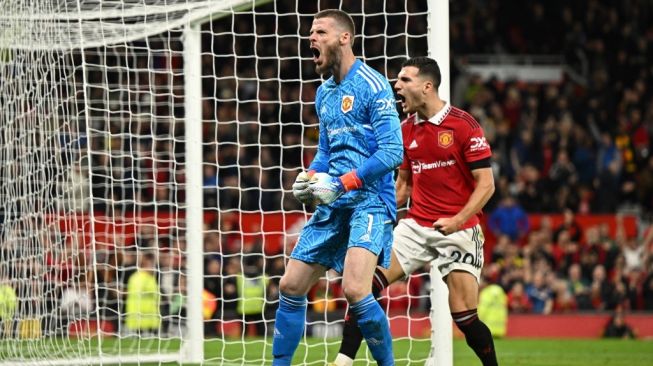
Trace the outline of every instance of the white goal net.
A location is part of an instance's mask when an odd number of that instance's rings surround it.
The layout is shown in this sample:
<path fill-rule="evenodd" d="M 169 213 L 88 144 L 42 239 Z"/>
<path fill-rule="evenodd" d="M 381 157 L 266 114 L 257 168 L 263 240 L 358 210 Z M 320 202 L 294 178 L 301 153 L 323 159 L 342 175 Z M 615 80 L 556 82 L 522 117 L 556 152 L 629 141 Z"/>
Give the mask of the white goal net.
<path fill-rule="evenodd" d="M 8 0 L 0 9 L 0 364 L 155 364 L 172 361 L 227 365 L 261 364 L 270 359 L 272 326 L 277 302 L 277 285 L 299 229 L 310 212 L 293 199 L 290 188 L 295 175 L 312 160 L 318 134 L 312 99 L 322 79 L 314 71 L 307 39 L 313 14 L 324 8 L 341 8 L 353 16 L 357 27 L 355 53 L 393 81 L 406 56 L 427 55 L 427 1 L 321 1 L 59 0 Z M 337 280 L 324 280 L 310 292 L 307 335 L 295 359 L 302 364 L 323 364 L 336 356 L 345 305 Z M 396 360 L 423 362 L 427 355 L 416 350 L 421 342 L 428 353 L 428 275 L 392 287 L 385 302 L 396 339 L 407 344 Z"/>

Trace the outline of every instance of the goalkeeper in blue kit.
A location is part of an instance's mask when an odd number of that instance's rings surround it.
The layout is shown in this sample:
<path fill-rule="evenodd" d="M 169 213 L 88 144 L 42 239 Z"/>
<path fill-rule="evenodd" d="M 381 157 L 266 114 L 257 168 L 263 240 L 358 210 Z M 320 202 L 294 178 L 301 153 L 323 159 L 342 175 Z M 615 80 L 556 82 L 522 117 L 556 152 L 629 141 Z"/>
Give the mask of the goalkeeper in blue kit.
<path fill-rule="evenodd" d="M 371 293 L 372 280 L 377 264 L 388 268 L 390 261 L 393 223 L 396 217 L 396 206 L 393 172 L 403 160 L 403 152 L 400 125 L 392 89 L 387 79 L 355 57 L 352 48 L 354 37 L 354 23 L 349 15 L 339 10 L 324 10 L 314 16 L 309 38 L 317 73 L 332 76 L 318 88 L 315 102 L 316 112 L 320 121 L 320 133 L 317 153 L 307 172 L 300 173 L 293 186 L 293 195 L 303 203 L 318 203 L 316 210 L 303 229 L 280 282 L 280 303 L 276 315 L 273 343 L 273 365 L 290 365 L 294 353 L 304 332 L 308 291 L 327 270 L 332 268 L 343 275 L 342 284 L 345 296 L 374 358 L 380 366 L 394 365 L 391 336 L 386 315 Z"/>

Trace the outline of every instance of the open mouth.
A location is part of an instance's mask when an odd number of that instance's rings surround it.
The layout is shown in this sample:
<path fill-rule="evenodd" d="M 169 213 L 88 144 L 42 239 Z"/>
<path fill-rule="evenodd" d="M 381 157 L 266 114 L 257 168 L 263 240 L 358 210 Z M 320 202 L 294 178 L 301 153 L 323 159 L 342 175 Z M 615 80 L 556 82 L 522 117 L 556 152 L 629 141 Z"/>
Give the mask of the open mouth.
<path fill-rule="evenodd" d="M 321 52 L 320 54 L 320 50 L 314 47 L 311 47 L 311 50 L 313 54 L 313 61 L 316 62 L 317 62 L 317 59 L 319 59 Z"/>
<path fill-rule="evenodd" d="M 402 108 L 405 107 L 406 103 L 406 99 L 405 96 L 401 95 L 402 94 L 397 94 L 397 102 L 400 103 L 400 104 Z"/>

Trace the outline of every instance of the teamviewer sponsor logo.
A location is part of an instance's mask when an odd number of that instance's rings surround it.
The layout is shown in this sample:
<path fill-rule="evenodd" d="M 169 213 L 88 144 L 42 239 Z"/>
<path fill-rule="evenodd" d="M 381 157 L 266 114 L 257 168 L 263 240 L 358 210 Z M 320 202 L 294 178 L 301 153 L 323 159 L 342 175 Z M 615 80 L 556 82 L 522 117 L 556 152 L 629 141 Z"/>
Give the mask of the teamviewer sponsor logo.
<path fill-rule="evenodd" d="M 456 161 L 452 159 L 453 160 L 441 160 L 429 163 L 417 162 L 412 161 L 412 170 L 413 174 L 418 174 L 425 170 L 429 170 L 452 166 L 456 164 Z"/>

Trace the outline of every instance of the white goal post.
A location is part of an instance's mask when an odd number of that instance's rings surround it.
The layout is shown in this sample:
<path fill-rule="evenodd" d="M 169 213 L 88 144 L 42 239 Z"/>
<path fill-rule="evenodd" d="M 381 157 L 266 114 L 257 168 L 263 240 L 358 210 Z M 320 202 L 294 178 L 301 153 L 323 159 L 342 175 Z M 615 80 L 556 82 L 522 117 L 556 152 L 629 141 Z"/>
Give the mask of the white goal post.
<path fill-rule="evenodd" d="M 437 60 L 444 75 L 449 75 L 447 0 L 380 2 L 344 1 L 194 0 L 8 0 L 0 6 L 0 300 L 0 365 L 136 364 L 169 362 L 229 365 L 261 364 L 270 350 L 268 333 L 276 300 L 274 284 L 280 276 L 278 265 L 288 256 L 298 227 L 309 213 L 289 195 L 290 178 L 305 165 L 315 148 L 316 126 L 311 97 L 321 80 L 311 66 L 306 33 L 315 10 L 333 7 L 346 9 L 357 22 L 356 53 L 393 81 L 403 58 L 428 54 Z M 452 336 L 446 289 L 436 270 L 431 275 L 432 350 L 426 364 L 444 366 L 452 365 Z M 326 313 L 308 317 L 312 336 L 324 339 L 321 346 L 305 344 L 307 361 L 310 350 L 340 343 L 337 330 L 342 321 L 340 312 Z M 259 318 L 242 310 L 247 304 L 240 293 L 251 283 L 267 283 L 261 299 L 268 310 Z M 392 321 L 410 319 L 413 310 L 390 314 Z M 439 94 L 449 97 L 449 77 L 444 76 Z M 416 303 L 427 304 L 428 293 L 413 297 Z M 408 324 L 407 342 L 418 342 Z M 262 326 L 264 339 L 249 338 Z M 315 296 L 308 306 L 317 307 L 321 300 Z M 254 352 L 245 344 L 261 344 Z"/>
<path fill-rule="evenodd" d="M 431 302 L 430 317 L 431 323 L 431 351 L 426 366 L 453 366 L 453 336 L 451 316 L 448 301 L 448 290 L 437 267 L 432 265 L 430 273 L 431 290 L 430 294 Z M 444 100 L 451 101 L 450 96 L 451 92 L 449 38 L 449 2 L 445 0 L 434 0 L 429 2 L 429 38 L 428 42 L 429 56 L 435 59 L 438 63 L 443 77 L 438 91 L 440 96 Z"/>

